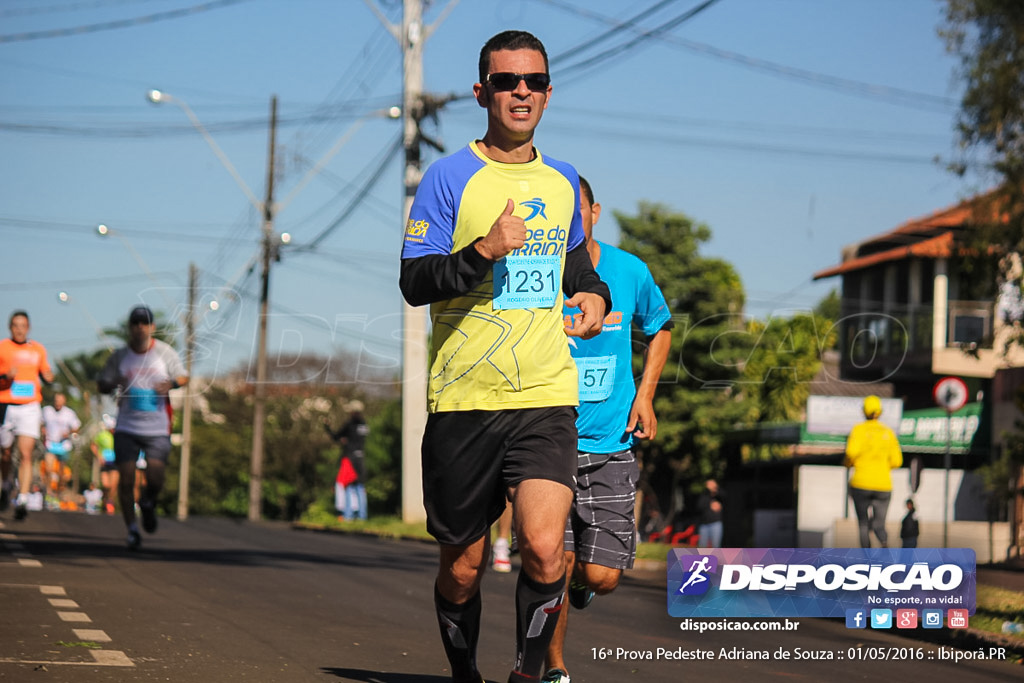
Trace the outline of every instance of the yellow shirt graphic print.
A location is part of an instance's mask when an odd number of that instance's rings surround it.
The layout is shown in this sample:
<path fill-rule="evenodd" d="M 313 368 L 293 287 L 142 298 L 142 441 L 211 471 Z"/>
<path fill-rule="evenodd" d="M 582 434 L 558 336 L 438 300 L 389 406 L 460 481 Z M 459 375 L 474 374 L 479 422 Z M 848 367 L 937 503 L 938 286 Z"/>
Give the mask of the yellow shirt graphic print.
<path fill-rule="evenodd" d="M 500 264 L 472 292 L 431 305 L 432 332 L 428 402 L 429 411 L 480 410 L 577 405 L 577 374 L 568 349 L 561 313 L 561 281 L 566 250 L 583 243 L 573 169 L 539 155 L 527 164 L 503 164 L 486 159 L 473 145 L 430 166 L 410 214 L 410 225 L 429 225 L 422 245 L 407 238 L 403 256 L 458 251 L 486 234 L 511 197 L 515 204 L 514 214 L 526 220 L 527 238 L 524 247 L 506 257 L 506 261 L 527 265 L 510 268 L 513 284 L 552 303 L 538 306 L 528 297 L 525 304 L 502 305 L 502 291 L 495 297 L 494 272 L 504 273 Z M 548 264 L 549 271 L 536 266 L 537 262 Z M 548 257 L 540 262 L 533 256 Z"/>

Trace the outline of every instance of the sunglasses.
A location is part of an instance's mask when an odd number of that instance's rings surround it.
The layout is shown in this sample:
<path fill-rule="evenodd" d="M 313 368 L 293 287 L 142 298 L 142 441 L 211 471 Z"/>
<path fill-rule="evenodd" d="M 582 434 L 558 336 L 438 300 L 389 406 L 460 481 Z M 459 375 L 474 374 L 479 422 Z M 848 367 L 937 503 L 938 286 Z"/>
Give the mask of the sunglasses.
<path fill-rule="evenodd" d="M 516 89 L 521 81 L 525 80 L 528 89 L 536 92 L 545 91 L 550 84 L 550 76 L 546 73 L 530 73 L 524 74 L 508 72 L 499 72 L 487 74 L 485 81 L 491 84 L 495 91 L 512 91 Z"/>

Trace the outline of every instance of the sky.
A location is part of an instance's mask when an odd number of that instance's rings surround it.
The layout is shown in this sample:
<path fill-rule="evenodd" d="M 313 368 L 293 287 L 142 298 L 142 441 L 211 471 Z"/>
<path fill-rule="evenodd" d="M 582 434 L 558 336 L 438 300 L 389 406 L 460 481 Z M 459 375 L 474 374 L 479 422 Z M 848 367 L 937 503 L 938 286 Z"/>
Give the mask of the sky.
<path fill-rule="evenodd" d="M 371 369 L 396 373 L 401 363 L 401 300 L 397 285 L 403 209 L 401 122 L 386 115 L 402 98 L 400 47 L 369 4 L 394 25 L 401 22 L 401 0 L 4 0 L 0 5 L 0 299 L 2 312 L 29 310 L 33 337 L 61 357 L 111 344 L 100 330 L 123 323 L 131 306 L 143 301 L 176 322 L 185 312 L 189 263 L 199 268 L 199 347 L 196 372 L 211 378 L 254 367 L 259 289 L 260 206 L 266 191 L 270 100 L 277 96 L 274 232 L 291 235 L 271 270 L 270 362 L 287 367 L 298 353 L 318 353 L 341 363 L 343 349 Z M 813 308 L 839 280 L 812 281 L 813 273 L 839 262 L 842 248 L 959 201 L 985 185 L 950 174 L 942 164 L 956 153 L 954 126 L 961 87 L 939 34 L 944 3 L 927 0 L 718 0 L 695 14 L 701 0 L 468 0 L 425 3 L 424 88 L 430 93 L 455 96 L 425 128 L 450 154 L 485 132 L 485 115 L 470 97 L 480 47 L 491 35 L 509 28 L 529 30 L 546 43 L 554 92 L 534 141 L 542 153 L 571 163 L 589 180 L 604 211 L 594 233 L 602 241 L 618 243 L 616 213 L 635 214 L 640 201 L 656 202 L 708 226 L 713 234 L 700 253 L 731 262 L 743 282 L 747 315 L 763 319 Z M 184 105 L 148 103 L 145 93 L 156 87 Z M 216 153 L 185 113 L 189 108 L 218 147 Z M 440 154 L 425 147 L 426 163 Z"/>

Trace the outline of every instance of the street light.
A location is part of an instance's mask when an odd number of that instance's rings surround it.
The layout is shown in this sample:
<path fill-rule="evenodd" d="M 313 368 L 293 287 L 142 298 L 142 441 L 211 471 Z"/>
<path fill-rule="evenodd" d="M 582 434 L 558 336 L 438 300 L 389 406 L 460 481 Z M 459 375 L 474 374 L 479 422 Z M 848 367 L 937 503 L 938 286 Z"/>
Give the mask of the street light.
<path fill-rule="evenodd" d="M 156 105 L 167 102 L 177 105 L 186 115 L 194 126 L 202 135 L 215 154 L 238 185 L 246 195 L 251 205 L 259 211 L 264 211 L 264 205 L 259 201 L 239 174 L 230 160 L 217 144 L 213 138 L 185 101 L 157 89 L 150 89 L 146 94 L 147 100 Z"/>
<path fill-rule="evenodd" d="M 274 179 L 275 139 L 277 116 L 277 97 L 271 98 L 266 195 L 265 201 L 259 202 L 223 152 L 186 102 L 158 89 L 152 89 L 146 92 L 146 99 L 155 105 L 170 102 L 181 108 L 246 195 L 251 205 L 257 209 L 263 218 L 261 261 L 262 267 L 256 384 L 254 394 L 254 415 L 248 519 L 255 522 L 261 518 L 262 498 L 262 474 L 264 450 L 263 437 L 264 432 L 267 336 L 270 264 L 278 253 L 279 244 L 275 244 L 273 233 L 273 222 L 275 214 L 289 203 L 306 183 L 323 168 L 327 162 L 365 121 L 371 118 L 385 116 L 394 119 L 401 115 L 401 110 L 396 107 L 373 112 L 357 119 L 355 123 L 307 173 L 279 206 L 273 201 Z M 290 244 L 290 233 L 283 233 L 278 238 L 280 244 Z"/>

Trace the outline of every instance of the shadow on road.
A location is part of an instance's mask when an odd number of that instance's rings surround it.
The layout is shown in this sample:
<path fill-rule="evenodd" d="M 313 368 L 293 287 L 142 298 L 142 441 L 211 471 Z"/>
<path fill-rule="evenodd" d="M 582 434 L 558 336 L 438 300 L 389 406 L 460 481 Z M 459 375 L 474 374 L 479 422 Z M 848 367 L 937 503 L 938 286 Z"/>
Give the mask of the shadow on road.
<path fill-rule="evenodd" d="M 323 667 L 320 672 L 348 680 L 369 683 L 450 683 L 451 679 L 449 676 L 439 676 L 416 673 L 382 672 L 334 667 Z"/>

